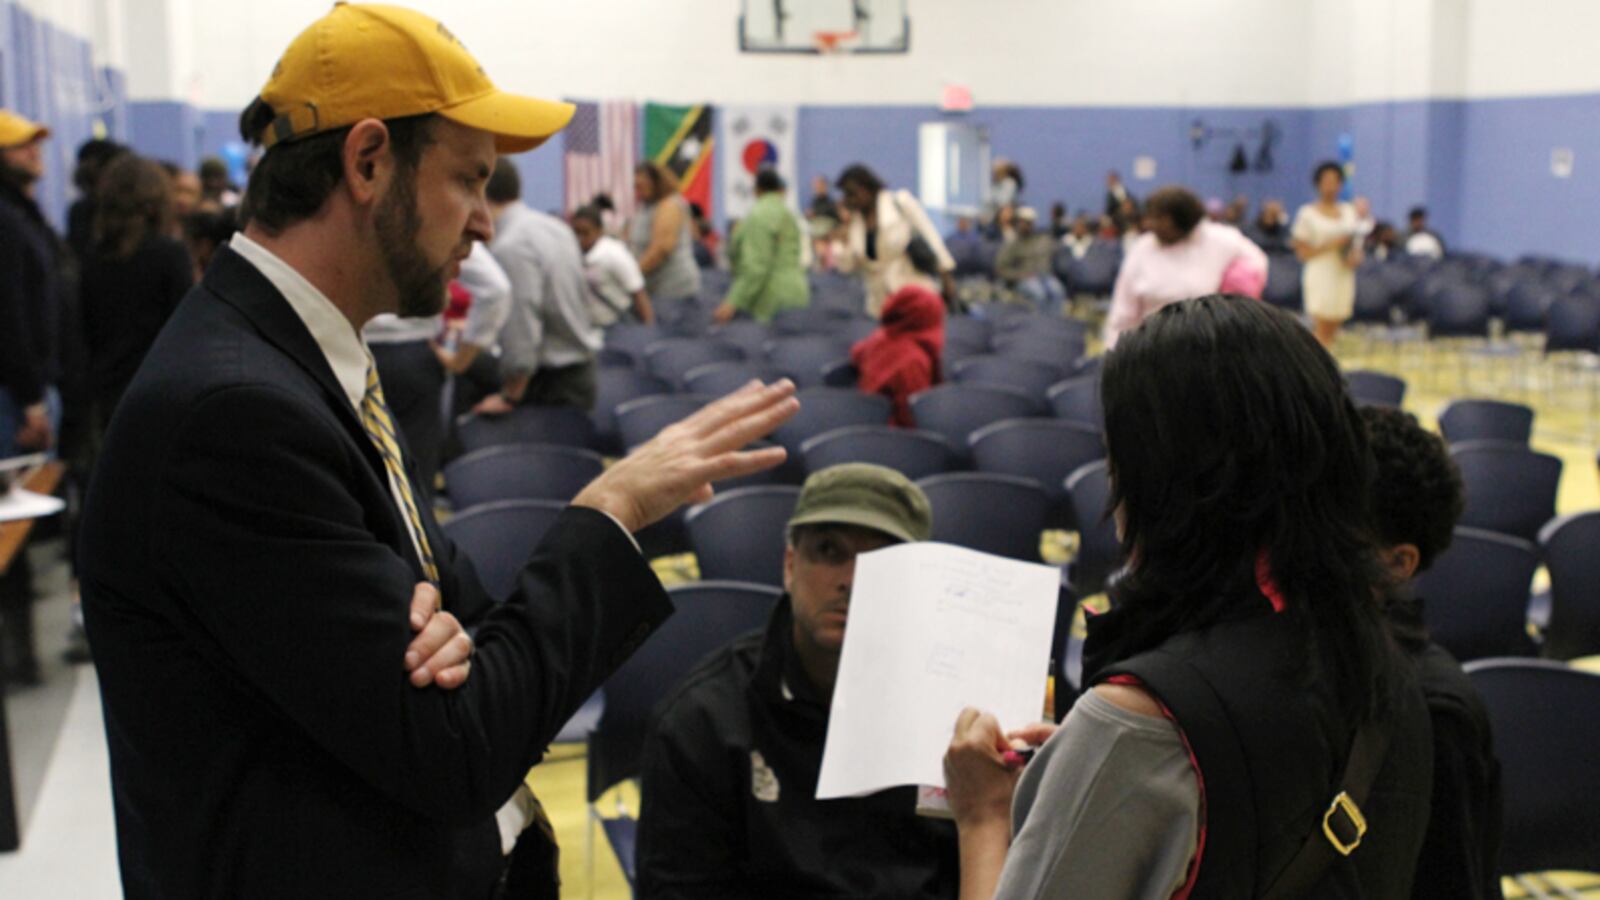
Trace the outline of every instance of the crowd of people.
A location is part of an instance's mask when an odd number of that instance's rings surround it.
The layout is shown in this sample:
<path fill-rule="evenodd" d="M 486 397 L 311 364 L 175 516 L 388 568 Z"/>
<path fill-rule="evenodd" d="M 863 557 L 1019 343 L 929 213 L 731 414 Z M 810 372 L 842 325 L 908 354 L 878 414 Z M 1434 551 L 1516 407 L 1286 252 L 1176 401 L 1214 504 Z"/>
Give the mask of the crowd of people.
<path fill-rule="evenodd" d="M 859 163 L 815 184 L 804 221 L 789 210 L 781 176 L 759 172 L 755 207 L 719 242 L 663 165 L 642 163 L 634 175 L 639 214 L 619 223 L 604 196 L 564 217 L 529 207 L 513 160 L 566 125 L 570 106 L 500 93 L 442 25 L 402 10 L 341 4 L 298 39 L 239 123 L 262 152 L 241 195 L 213 165 L 186 174 L 101 141 L 83 147 L 64 247 L 31 197 L 49 128 L 0 114 L 0 298 L 0 456 L 52 449 L 94 471 L 79 556 L 108 726 L 124 885 L 130 896 L 556 896 L 553 831 L 523 780 L 561 726 L 672 610 L 633 535 L 729 479 L 778 465 L 782 449 L 747 449 L 798 412 L 793 384 L 751 385 L 664 430 L 582 490 L 519 575 L 511 598 L 495 603 L 433 514 L 430 492 L 449 441 L 443 402 L 490 417 L 531 405 L 592 407 L 605 331 L 706 301 L 703 268 L 723 256 L 732 276 L 712 319 L 765 321 L 809 303 L 811 266 L 857 276 L 877 330 L 851 348 L 863 390 L 892 398 L 894 424 L 914 425 L 906 399 L 941 380 L 945 317 L 956 307 L 955 258 L 918 200 Z M 913 788 L 846 800 L 814 799 L 858 554 L 932 534 L 928 497 L 899 472 L 859 463 L 817 471 L 804 484 L 784 538 L 784 594 L 765 629 L 712 654 L 659 707 L 643 748 L 637 889 L 642 897 L 851 895 L 913 897 L 1497 896 L 1498 785 L 1486 715 L 1456 662 L 1427 638 L 1411 584 L 1446 547 L 1462 507 L 1460 478 L 1442 444 L 1401 412 L 1358 412 L 1326 347 L 1349 308 L 1362 255 L 1402 252 L 1343 191 L 1341 167 L 1317 167 L 1314 199 L 1289 219 L 1281 202 L 1209 204 L 1178 186 L 1139 199 L 1111 172 L 1099 222 L 1059 207 L 1041 224 L 1018 166 L 1002 160 L 984 217 L 963 227 L 1002 239 L 994 273 L 1044 313 L 1060 315 L 1066 297 L 1050 262 L 1110 240 L 1125 251 L 1110 306 L 1102 381 L 1111 499 L 1125 565 L 1109 586 L 1111 610 L 1090 619 L 1082 693 L 1063 721 L 1006 731 L 984 710 L 962 712 L 945 758 L 951 822 L 916 816 Z M 1287 312 L 1257 302 L 1273 253 L 1300 256 L 1313 335 Z M 358 44 L 345 73 L 312 72 L 313 45 L 331 33 Z M 1443 252 L 1420 216 L 1403 252 Z"/>

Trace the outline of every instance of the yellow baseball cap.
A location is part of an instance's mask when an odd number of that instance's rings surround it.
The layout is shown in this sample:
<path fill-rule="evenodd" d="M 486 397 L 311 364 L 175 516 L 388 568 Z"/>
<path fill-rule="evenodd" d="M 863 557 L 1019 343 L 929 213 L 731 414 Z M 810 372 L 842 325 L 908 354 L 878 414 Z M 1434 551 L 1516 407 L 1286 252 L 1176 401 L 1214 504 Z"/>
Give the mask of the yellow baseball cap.
<path fill-rule="evenodd" d="M 0 148 L 10 148 L 22 146 L 51 135 L 49 128 L 6 110 L 0 109 Z"/>
<path fill-rule="evenodd" d="M 477 61 L 444 25 L 417 12 L 391 5 L 337 3 L 330 12 L 298 35 L 284 53 L 259 97 L 277 116 L 258 138 L 263 147 L 350 125 L 367 118 L 387 119 L 434 113 L 459 124 L 494 134 L 497 153 L 517 153 L 533 149 L 564 127 L 575 113 L 571 104 L 505 93 L 496 88 Z"/>

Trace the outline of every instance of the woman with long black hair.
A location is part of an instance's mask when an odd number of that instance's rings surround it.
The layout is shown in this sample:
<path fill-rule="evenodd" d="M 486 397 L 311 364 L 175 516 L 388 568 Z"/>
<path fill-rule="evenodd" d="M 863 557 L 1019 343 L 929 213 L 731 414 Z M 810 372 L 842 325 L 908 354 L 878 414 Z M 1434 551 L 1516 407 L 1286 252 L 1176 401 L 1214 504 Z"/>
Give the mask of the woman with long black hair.
<path fill-rule="evenodd" d="M 1057 732 L 1040 725 L 1006 736 L 991 716 L 964 711 L 946 759 L 950 800 L 961 835 L 963 897 L 1407 897 L 1428 814 L 1431 755 L 1426 708 L 1385 628 L 1366 499 L 1373 468 L 1364 428 L 1333 361 L 1289 314 L 1243 297 L 1215 295 L 1159 309 L 1107 356 L 1101 381 L 1114 512 L 1127 565 L 1110 590 L 1113 610 L 1090 619 L 1084 694 Z M 1021 775 L 1006 754 L 1014 737 L 1044 746 Z"/>

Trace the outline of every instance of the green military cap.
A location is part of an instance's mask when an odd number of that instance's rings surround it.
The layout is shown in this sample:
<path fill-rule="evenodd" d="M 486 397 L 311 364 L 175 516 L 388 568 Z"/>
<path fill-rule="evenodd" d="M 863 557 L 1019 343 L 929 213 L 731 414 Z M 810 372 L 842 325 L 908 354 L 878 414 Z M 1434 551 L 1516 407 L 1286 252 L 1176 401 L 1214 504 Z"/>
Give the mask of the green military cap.
<path fill-rule="evenodd" d="M 931 535 L 932 513 L 930 503 L 922 490 L 899 472 L 886 467 L 863 463 L 846 463 L 824 469 L 813 474 L 806 480 L 794 512 L 788 524 L 790 528 L 801 525 L 844 524 L 867 528 L 884 533 L 904 542 L 927 541 Z"/>

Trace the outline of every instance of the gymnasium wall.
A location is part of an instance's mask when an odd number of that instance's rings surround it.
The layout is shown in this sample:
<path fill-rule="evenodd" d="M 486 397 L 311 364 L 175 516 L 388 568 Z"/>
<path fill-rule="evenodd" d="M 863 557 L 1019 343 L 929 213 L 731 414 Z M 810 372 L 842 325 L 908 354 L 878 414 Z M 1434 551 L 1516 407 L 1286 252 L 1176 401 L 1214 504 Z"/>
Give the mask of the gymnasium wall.
<path fill-rule="evenodd" d="M 1370 197 L 1381 218 L 1402 219 L 1407 206 L 1424 202 L 1452 247 L 1512 255 L 1534 251 L 1596 262 L 1600 254 L 1589 238 L 1600 193 L 1600 59 L 1589 46 L 1600 29 L 1600 6 L 1586 0 L 1543 0 L 1535 6 L 1510 0 L 1124 0 L 911 0 L 912 52 L 905 56 L 827 58 L 740 54 L 736 46 L 737 0 L 585 1 L 412 0 L 414 6 L 444 19 L 506 88 L 550 95 L 686 102 L 794 102 L 801 107 L 798 172 L 834 175 L 847 162 L 869 161 L 896 185 L 916 184 L 916 125 L 942 116 L 933 104 L 947 82 L 970 86 L 978 108 L 964 118 L 990 127 L 995 153 L 1017 159 L 1028 175 L 1027 201 L 1042 208 L 1060 198 L 1074 209 L 1097 209 L 1105 170 L 1131 175 L 1135 156 L 1155 159 L 1156 178 L 1131 184 L 1137 194 L 1173 180 L 1194 185 L 1204 196 L 1277 196 L 1294 206 L 1309 196 L 1308 172 L 1349 138 L 1357 192 Z M 326 0 L 202 4 L 189 0 L 0 0 L 0 97 L 24 110 L 53 108 L 70 119 L 86 117 L 79 94 L 92 93 L 111 131 L 148 153 L 189 165 L 235 140 L 235 119 L 295 32 L 328 8 Z M 521 158 L 530 203 L 547 209 L 561 203 L 559 143 Z M 17 19 L 52 23 L 53 66 L 73 56 L 100 82 L 70 74 L 42 98 L 37 41 Z M 1281 133 L 1270 172 L 1229 173 L 1227 164 L 1237 142 L 1254 157 L 1260 128 L 1269 118 Z M 1552 175 L 1551 153 L 1571 150 L 1570 177 Z M 64 123 L 55 153 L 69 153 L 76 140 Z"/>

